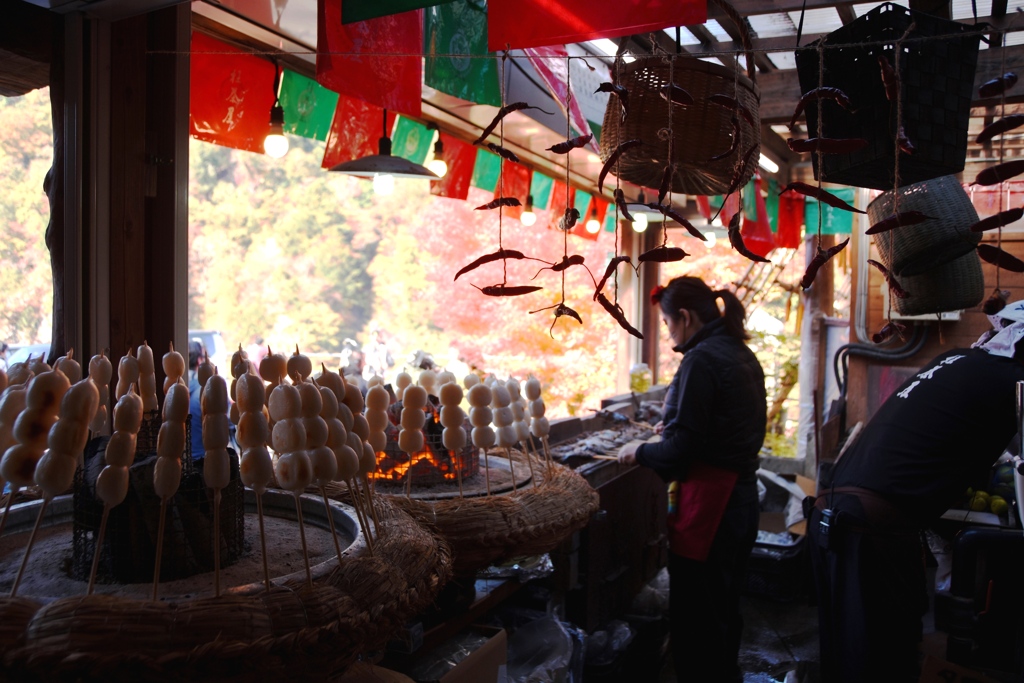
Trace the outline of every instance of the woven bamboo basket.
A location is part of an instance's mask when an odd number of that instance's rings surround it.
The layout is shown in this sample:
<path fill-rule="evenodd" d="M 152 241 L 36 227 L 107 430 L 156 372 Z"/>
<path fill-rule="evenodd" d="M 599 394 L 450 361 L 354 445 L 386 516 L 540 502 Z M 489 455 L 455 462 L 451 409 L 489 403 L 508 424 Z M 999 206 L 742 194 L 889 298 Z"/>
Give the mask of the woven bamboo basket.
<path fill-rule="evenodd" d="M 218 597 L 153 602 L 100 595 L 61 598 L 43 606 L 23 597 L 0 600 L 0 680 L 35 681 L 73 680 L 77 682 L 200 681 L 237 683 L 265 680 L 327 681 L 337 679 L 360 654 L 381 649 L 410 619 L 431 604 L 452 572 L 449 546 L 387 500 L 377 500 L 379 524 L 374 556 L 369 555 L 361 539 L 344 551 L 342 561 L 309 585 L 303 578 L 288 577 L 267 592 L 261 584 L 238 587 Z"/>
<path fill-rule="evenodd" d="M 972 308 L 980 304 L 985 294 L 984 281 L 980 259 L 976 251 L 972 251 L 946 264 L 936 267 L 914 276 L 897 276 L 898 281 L 904 290 L 912 295 L 906 298 L 891 297 L 893 309 L 901 315 L 926 315 Z"/>
<path fill-rule="evenodd" d="M 461 577 L 472 576 L 481 569 L 518 557 L 538 555 L 552 550 L 574 532 L 585 527 L 599 506 L 598 494 L 582 476 L 563 466 L 553 463 L 550 473 L 542 475 L 547 469 L 546 463 L 512 448 L 513 459 L 523 464 L 531 458 L 535 477 L 511 494 L 434 500 L 408 498 L 403 495 L 387 496 L 391 503 L 440 535 L 452 549 L 454 574 Z M 347 496 L 347 492 L 339 488 L 328 494 L 343 501 Z"/>
<path fill-rule="evenodd" d="M 908 225 L 873 235 L 883 265 L 899 276 L 915 276 L 948 263 L 973 251 L 981 239 L 981 233 L 971 232 L 969 227 L 978 221 L 978 215 L 968 195 L 956 176 L 948 175 L 887 191 L 871 202 L 867 209 L 872 225 L 897 212 L 918 211 L 933 218 L 914 225 Z"/>
<path fill-rule="evenodd" d="M 702 195 L 726 194 L 742 186 L 753 176 L 759 160 L 760 138 L 759 105 L 760 97 L 746 21 L 724 0 L 714 0 L 738 26 L 746 54 L 747 76 L 731 68 L 683 55 L 661 55 L 642 57 L 622 66 L 617 81 L 628 90 L 628 112 L 623 119 L 618 98 L 611 96 L 605 112 L 601 133 L 601 158 L 606 161 L 621 143 L 634 139 L 642 140 L 642 146 L 625 152 L 611 171 L 620 178 L 644 187 L 660 188 L 667 165 L 673 164 L 671 187 L 672 192 Z M 694 104 L 669 103 L 662 95 L 662 88 L 671 83 L 685 90 L 693 97 Z M 738 102 L 742 110 L 708 100 L 715 95 L 724 95 Z"/>

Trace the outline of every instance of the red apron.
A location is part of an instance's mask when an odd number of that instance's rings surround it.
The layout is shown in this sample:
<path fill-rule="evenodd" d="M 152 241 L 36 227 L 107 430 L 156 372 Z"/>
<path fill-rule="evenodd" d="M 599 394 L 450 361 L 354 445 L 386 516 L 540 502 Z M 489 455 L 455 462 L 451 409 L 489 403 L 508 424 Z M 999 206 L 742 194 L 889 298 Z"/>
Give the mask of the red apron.
<path fill-rule="evenodd" d="M 738 477 L 738 473 L 695 461 L 691 464 L 687 480 L 674 482 L 672 486 L 676 488 L 675 506 L 673 510 L 671 486 L 670 493 L 670 510 L 667 518 L 669 546 L 672 553 L 692 560 L 705 561 L 707 557 Z"/>

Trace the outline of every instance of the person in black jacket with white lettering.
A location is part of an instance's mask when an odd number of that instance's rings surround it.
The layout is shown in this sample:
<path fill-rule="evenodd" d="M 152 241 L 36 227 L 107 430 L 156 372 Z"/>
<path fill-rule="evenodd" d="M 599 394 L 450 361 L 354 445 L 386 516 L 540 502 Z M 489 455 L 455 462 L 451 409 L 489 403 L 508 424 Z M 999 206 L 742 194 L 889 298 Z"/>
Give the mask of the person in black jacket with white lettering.
<path fill-rule="evenodd" d="M 651 293 L 652 303 L 657 304 L 672 340 L 683 358 L 670 386 L 665 409 L 661 442 L 624 445 L 618 455 L 620 463 L 650 467 L 670 485 L 669 546 L 671 645 L 677 681 L 739 683 L 743 677 L 737 662 L 742 628 L 739 601 L 747 562 L 757 536 L 759 513 L 756 474 L 765 433 L 767 410 L 763 370 L 746 343 L 745 312 L 741 303 L 729 290 L 713 291 L 697 277 L 679 277 Z"/>
<path fill-rule="evenodd" d="M 830 481 L 823 480 L 809 518 L 808 532 L 818 605 L 822 680 L 843 683 L 870 681 L 915 682 L 919 678 L 922 617 L 928 607 L 924 548 L 920 533 L 950 508 L 972 482 L 986 479 L 986 474 L 1017 433 L 1016 386 L 1024 377 L 1024 301 L 1019 301 L 990 317 L 994 327 L 969 349 L 955 349 L 939 355 L 894 390 L 834 465 Z"/>

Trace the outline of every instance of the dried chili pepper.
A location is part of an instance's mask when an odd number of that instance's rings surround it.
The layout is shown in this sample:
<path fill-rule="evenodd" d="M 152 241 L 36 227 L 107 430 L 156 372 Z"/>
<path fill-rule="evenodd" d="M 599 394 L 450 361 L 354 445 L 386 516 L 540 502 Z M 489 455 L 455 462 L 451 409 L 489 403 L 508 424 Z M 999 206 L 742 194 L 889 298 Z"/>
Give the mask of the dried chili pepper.
<path fill-rule="evenodd" d="M 638 262 L 669 262 L 680 261 L 690 254 L 679 248 L 662 245 L 642 253 L 638 257 Z"/>
<path fill-rule="evenodd" d="M 627 209 L 627 202 L 623 192 L 620 188 L 616 188 L 613 194 L 615 203 L 623 217 L 633 223 L 634 219 Z"/>
<path fill-rule="evenodd" d="M 619 264 L 624 262 L 632 264 L 629 256 L 625 255 L 621 255 L 612 258 L 607 266 L 603 276 L 595 288 L 595 293 L 594 298 L 595 300 L 611 276 L 616 270 Z"/>
<path fill-rule="evenodd" d="M 660 212 L 665 216 L 677 222 L 681 225 L 693 236 L 703 241 L 707 241 L 707 237 L 703 234 L 684 217 L 676 211 L 659 203 L 647 203 L 647 207 Z"/>
<path fill-rule="evenodd" d="M 877 60 L 881 70 L 881 78 L 887 99 L 891 102 L 895 102 L 898 97 L 899 87 L 899 83 L 897 75 L 892 65 L 884 54 L 877 55 Z"/>
<path fill-rule="evenodd" d="M 982 309 L 983 313 L 987 315 L 994 315 L 1004 309 L 1011 294 L 1010 290 L 1001 290 L 996 288 L 988 299 L 984 303 Z"/>
<path fill-rule="evenodd" d="M 554 272 L 560 272 L 566 270 L 570 267 L 576 265 L 583 265 L 585 260 L 583 255 L 576 254 L 571 256 L 563 256 L 561 260 L 558 262 L 549 266 L 541 268 L 531 279 L 535 279 L 544 270 L 550 269 Z"/>
<path fill-rule="evenodd" d="M 603 187 L 603 183 L 607 175 L 623 153 L 629 149 L 636 147 L 642 144 L 641 139 L 631 139 L 618 145 L 605 162 L 598 176 L 598 191 L 601 192 Z"/>
<path fill-rule="evenodd" d="M 606 82 L 600 84 L 595 93 L 602 92 L 615 94 L 618 98 L 622 110 L 620 120 L 623 122 L 628 114 L 628 90 L 622 85 Z"/>
<path fill-rule="evenodd" d="M 537 109 L 548 115 L 552 115 L 552 112 L 548 112 L 539 107 L 529 105 L 525 102 L 516 102 L 501 107 L 498 113 L 477 139 L 473 143 L 475 146 L 481 144 L 494 130 L 502 119 L 509 114 L 516 111 L 531 109 Z"/>
<path fill-rule="evenodd" d="M 826 86 L 821 86 L 813 89 L 803 94 L 797 104 L 788 128 L 792 129 L 796 127 L 797 120 L 810 102 L 825 99 L 834 101 L 848 111 L 852 111 L 852 105 L 848 96 L 845 92 L 838 88 Z"/>
<path fill-rule="evenodd" d="M 661 183 L 659 189 L 658 198 L 658 202 L 660 205 L 670 190 L 674 172 L 674 164 L 670 163 L 664 169 Z"/>
<path fill-rule="evenodd" d="M 906 154 L 910 155 L 914 153 L 915 149 L 914 145 L 911 142 L 905 132 L 903 125 L 900 124 L 897 131 L 896 140 L 899 150 Z"/>
<path fill-rule="evenodd" d="M 906 330 L 905 326 L 895 321 L 890 321 L 885 325 L 876 333 L 872 337 L 872 341 L 877 344 L 879 344 L 889 339 L 894 335 L 898 335 L 902 339 Z"/>
<path fill-rule="evenodd" d="M 861 138 L 845 138 L 841 139 L 825 138 L 793 139 L 789 138 L 786 142 L 792 151 L 802 153 L 821 152 L 827 154 L 853 153 L 862 149 L 868 145 L 868 140 Z"/>
<path fill-rule="evenodd" d="M 484 255 L 478 258 L 465 266 L 457 272 L 453 280 L 457 280 L 461 275 L 473 270 L 484 264 L 500 260 L 509 259 L 524 259 L 528 258 L 520 251 L 504 249 L 500 249 L 496 252 Z"/>
<path fill-rule="evenodd" d="M 812 285 L 817 273 L 823 265 L 835 255 L 844 249 L 850 240 L 848 238 L 841 243 L 824 250 L 819 246 L 815 255 L 811 260 L 800 282 L 802 288 L 807 289 Z"/>
<path fill-rule="evenodd" d="M 581 148 L 588 144 L 593 137 L 592 133 L 576 137 L 554 145 L 546 150 L 556 154 L 568 154 L 571 150 Z"/>
<path fill-rule="evenodd" d="M 516 163 L 520 163 L 518 156 L 510 150 L 498 144 L 488 142 L 486 145 L 489 149 L 503 158 Z"/>
<path fill-rule="evenodd" d="M 754 119 L 752 113 L 740 102 L 734 98 L 723 94 L 713 94 L 706 99 L 710 102 L 725 107 L 739 113 L 749 125 L 757 128 L 758 124 Z"/>
<path fill-rule="evenodd" d="M 580 215 L 578 209 L 571 207 L 565 209 L 564 215 L 559 222 L 560 229 L 567 231 L 571 230 L 575 226 L 579 219 Z"/>
<path fill-rule="evenodd" d="M 692 105 L 694 102 L 694 98 L 688 91 L 681 87 L 674 84 L 669 84 L 660 88 L 660 92 L 662 99 L 669 101 L 675 104 L 686 105 Z"/>
<path fill-rule="evenodd" d="M 522 206 L 518 198 L 512 197 L 499 197 L 486 204 L 474 208 L 474 210 L 490 210 L 502 207 Z"/>
<path fill-rule="evenodd" d="M 979 86 L 978 93 L 980 97 L 993 97 L 999 95 L 1016 84 L 1018 77 L 1014 72 L 1007 72 L 1001 76 L 986 82 Z"/>
<path fill-rule="evenodd" d="M 620 326 L 632 335 L 640 339 L 644 338 L 642 334 L 628 322 L 622 309 L 618 303 L 613 303 L 607 299 L 603 293 L 598 292 L 594 297 L 616 321 Z"/>
<path fill-rule="evenodd" d="M 1016 208 L 1003 211 L 979 221 L 970 227 L 970 231 L 975 232 L 981 232 L 1005 226 L 1018 220 L 1024 216 L 1024 208 Z"/>
<path fill-rule="evenodd" d="M 900 212 L 895 213 L 876 223 L 866 230 L 865 234 L 871 235 L 889 231 L 899 227 L 917 224 L 927 220 L 932 220 L 935 218 L 913 209 L 912 211 Z"/>
<path fill-rule="evenodd" d="M 791 190 L 798 193 L 812 197 L 828 205 L 838 209 L 865 214 L 867 212 L 856 208 L 836 196 L 821 188 L 802 182 L 793 182 L 789 184 L 778 193 L 780 196 L 786 192 Z"/>
<path fill-rule="evenodd" d="M 998 184 L 1004 181 L 1014 177 L 1024 172 L 1024 159 L 1018 159 L 1006 162 L 984 169 L 977 175 L 973 185 L 979 185 L 986 186 Z"/>
<path fill-rule="evenodd" d="M 728 234 L 730 242 L 733 248 L 742 255 L 751 260 L 757 262 L 770 262 L 770 260 L 751 251 L 744 244 L 740 231 L 740 222 L 742 211 L 739 211 L 732 216 L 728 229 Z"/>
<path fill-rule="evenodd" d="M 544 288 L 536 286 L 497 284 L 492 286 L 479 287 L 472 285 L 483 293 L 484 295 L 498 297 L 506 297 L 519 296 L 535 292 Z"/>
<path fill-rule="evenodd" d="M 577 312 L 563 303 L 559 303 L 555 309 L 554 319 L 549 330 L 549 334 L 553 339 L 553 329 L 558 320 L 558 318 L 563 316 L 573 318 L 582 325 L 583 321 Z"/>
<path fill-rule="evenodd" d="M 900 284 L 892 273 L 881 263 L 872 259 L 868 259 L 867 263 L 879 270 L 885 279 L 893 295 L 903 299 L 911 296 Z"/>
<path fill-rule="evenodd" d="M 980 258 L 1000 268 L 1013 272 L 1024 272 L 1024 262 L 1016 257 L 1001 249 L 992 245 L 983 243 L 977 245 L 976 249 Z"/>
<path fill-rule="evenodd" d="M 1011 114 L 988 125 L 977 135 L 976 142 L 979 144 L 984 144 L 988 142 L 998 135 L 1009 131 L 1024 125 L 1024 114 Z"/>
<path fill-rule="evenodd" d="M 732 122 L 733 130 L 729 147 L 723 152 L 714 156 L 710 157 L 709 161 L 716 161 L 727 158 L 729 156 L 735 151 L 738 145 L 740 137 L 740 129 L 738 117 L 732 116 Z"/>

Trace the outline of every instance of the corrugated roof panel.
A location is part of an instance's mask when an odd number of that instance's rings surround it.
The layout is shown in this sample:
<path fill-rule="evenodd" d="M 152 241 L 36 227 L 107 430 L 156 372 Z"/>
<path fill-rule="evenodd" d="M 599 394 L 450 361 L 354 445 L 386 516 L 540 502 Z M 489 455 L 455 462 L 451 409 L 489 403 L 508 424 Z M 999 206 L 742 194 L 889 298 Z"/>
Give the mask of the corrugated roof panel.
<path fill-rule="evenodd" d="M 752 15 L 748 17 L 751 26 L 759 38 L 772 38 L 796 35 L 796 26 L 787 14 L 779 13 L 772 14 Z"/>
<path fill-rule="evenodd" d="M 804 13 L 803 28 L 803 34 L 829 33 L 837 29 L 843 25 L 836 8 L 825 8 L 808 10 Z M 794 26 L 799 26 L 801 16 L 801 12 L 795 11 L 788 14 Z"/>
<path fill-rule="evenodd" d="M 788 70 L 796 68 L 795 59 L 795 52 L 791 51 L 787 52 L 772 52 L 767 54 L 771 62 L 780 70 Z"/>

